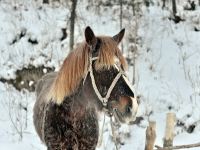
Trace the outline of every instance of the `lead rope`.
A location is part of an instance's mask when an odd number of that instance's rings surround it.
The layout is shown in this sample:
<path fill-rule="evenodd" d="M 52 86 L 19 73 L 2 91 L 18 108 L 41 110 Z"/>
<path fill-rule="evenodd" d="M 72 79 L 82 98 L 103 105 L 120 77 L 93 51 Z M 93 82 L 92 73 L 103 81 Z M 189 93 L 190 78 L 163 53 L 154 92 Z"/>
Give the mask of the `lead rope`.
<path fill-rule="evenodd" d="M 117 145 L 117 142 L 116 135 L 113 123 L 112 116 L 110 116 L 110 123 L 111 127 L 112 135 L 116 150 L 120 150 L 119 149 Z M 102 127 L 100 133 L 99 140 L 98 141 L 98 145 L 96 146 L 100 147 L 102 145 L 103 137 L 103 133 L 105 122 L 105 114 L 104 112 L 104 117 Z"/>
<path fill-rule="evenodd" d="M 105 122 L 105 112 L 104 114 L 103 122 L 102 126 L 99 137 L 98 144 L 97 146 L 100 147 L 102 145 L 103 137 L 103 133 Z"/>
<path fill-rule="evenodd" d="M 110 121 L 112 133 L 113 139 L 115 146 L 116 150 L 120 150 L 119 149 L 117 145 L 117 142 L 116 135 L 113 123 L 112 116 L 110 116 Z"/>

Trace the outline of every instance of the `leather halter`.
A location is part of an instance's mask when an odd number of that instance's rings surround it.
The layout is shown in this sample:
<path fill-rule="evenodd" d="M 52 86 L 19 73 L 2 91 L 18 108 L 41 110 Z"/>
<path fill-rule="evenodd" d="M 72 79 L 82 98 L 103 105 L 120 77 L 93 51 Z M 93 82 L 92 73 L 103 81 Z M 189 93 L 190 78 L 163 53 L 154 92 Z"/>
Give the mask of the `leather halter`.
<path fill-rule="evenodd" d="M 108 111 L 107 108 L 108 99 L 110 98 L 110 95 L 115 86 L 119 79 L 122 75 L 126 75 L 125 74 L 123 70 L 118 68 L 116 64 L 115 66 L 118 71 L 119 71 L 115 78 L 113 80 L 109 88 L 105 97 L 102 96 L 97 87 L 94 76 L 93 71 L 92 62 L 98 59 L 98 57 L 93 57 L 93 59 L 91 55 L 89 58 L 89 68 L 86 76 L 83 82 L 84 85 L 84 83 L 86 78 L 89 73 L 91 79 L 92 85 L 96 95 L 97 95 L 98 98 L 101 102 L 102 103 L 105 110 L 106 111 Z"/>

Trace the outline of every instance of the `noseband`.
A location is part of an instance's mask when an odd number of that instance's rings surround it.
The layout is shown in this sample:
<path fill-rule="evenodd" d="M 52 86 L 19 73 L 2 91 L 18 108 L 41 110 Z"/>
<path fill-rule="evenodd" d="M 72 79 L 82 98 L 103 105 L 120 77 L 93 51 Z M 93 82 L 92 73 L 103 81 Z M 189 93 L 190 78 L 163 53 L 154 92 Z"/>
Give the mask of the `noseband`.
<path fill-rule="evenodd" d="M 125 74 L 123 70 L 118 68 L 116 64 L 115 66 L 118 71 L 119 71 L 115 78 L 113 80 L 109 88 L 108 89 L 107 93 L 105 97 L 102 96 L 99 91 L 96 84 L 93 72 L 92 62 L 98 59 L 98 57 L 93 57 L 93 59 L 90 55 L 89 62 L 89 67 L 88 72 L 87 74 L 89 74 L 91 79 L 92 85 L 96 95 L 97 95 L 98 98 L 101 102 L 103 106 L 103 108 L 107 113 L 108 111 L 107 107 L 108 101 L 108 100 L 110 97 L 110 95 L 115 86 L 119 79 L 122 75 L 126 75 Z M 85 80 L 87 76 L 87 75 L 86 76 L 84 80 L 85 82 Z"/>

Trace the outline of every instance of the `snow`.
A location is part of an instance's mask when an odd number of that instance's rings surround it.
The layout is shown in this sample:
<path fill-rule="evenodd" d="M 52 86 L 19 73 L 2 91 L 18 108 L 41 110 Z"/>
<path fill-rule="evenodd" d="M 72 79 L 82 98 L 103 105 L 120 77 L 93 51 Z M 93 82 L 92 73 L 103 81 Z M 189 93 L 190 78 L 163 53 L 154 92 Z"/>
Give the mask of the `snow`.
<path fill-rule="evenodd" d="M 33 124 L 32 115 L 33 115 L 32 110 L 34 104 L 34 100 L 35 96 L 34 93 L 29 93 L 28 91 L 24 90 L 20 92 L 11 86 L 6 84 L 2 84 L 0 81 L 0 111 L 2 115 L 1 114 L 0 125 L 1 130 L 0 133 L 0 142 L 1 148 L 2 150 L 25 149 L 45 149 L 45 147 L 40 142 L 34 128 Z M 19 109 L 20 106 L 24 108 L 27 108 L 27 112 L 25 109 Z"/>
<path fill-rule="evenodd" d="M 120 150 L 127 150 L 131 149 L 138 150 L 143 150 L 145 143 L 145 131 L 149 121 L 157 121 L 156 133 L 157 131 L 156 145 L 162 145 L 165 128 L 166 113 L 173 112 L 176 114 L 177 120 L 184 124 L 184 126 L 176 126 L 175 130 L 174 145 L 185 144 L 189 144 L 199 142 L 200 136 L 200 58 L 200 32 L 195 32 L 194 27 L 200 30 L 200 10 L 199 6 L 195 11 L 189 11 L 183 10 L 184 3 L 178 2 L 178 14 L 185 20 L 177 24 L 167 18 L 171 17 L 171 12 L 167 7 L 164 11 L 157 4 L 158 2 L 148 8 L 142 6 L 142 15 L 139 20 L 138 33 L 140 40 L 137 46 L 138 50 L 136 60 L 136 84 L 134 85 L 136 93 L 140 97 L 141 101 L 139 108 L 138 116 L 142 116 L 145 119 L 138 125 L 122 125 L 117 132 L 120 136 L 124 145 L 120 145 Z M 2 0 L 0 3 L 0 68 L 1 66 L 0 76 L 8 79 L 15 78 L 15 71 L 31 64 L 35 66 L 43 65 L 56 68 L 57 71 L 68 52 L 68 41 L 69 32 L 66 40 L 60 41 L 62 34 L 61 29 L 68 27 L 70 13 L 68 7 L 60 4 L 48 5 L 42 5 L 41 1 L 25 0 L 14 1 L 10 0 Z M 25 90 L 18 91 L 10 85 L 0 82 L 0 110 L 1 114 L 0 123 L 0 145 L 2 150 L 25 149 L 34 150 L 38 149 L 42 150 L 46 148 L 39 139 L 34 128 L 32 118 L 32 110 L 35 100 L 35 95 Z M 100 34 L 115 35 L 119 30 L 118 15 L 112 15 L 118 13 L 118 7 L 114 5 L 112 9 L 106 8 L 107 9 L 100 8 L 98 11 L 93 8 L 86 9 L 87 5 L 87 0 L 78 3 L 77 15 L 78 17 L 75 29 L 75 40 L 77 43 L 84 39 L 83 33 L 84 29 L 87 25 L 91 26 L 97 35 Z M 107 150 L 116 149 L 111 137 L 112 134 L 109 119 L 106 117 L 103 133 L 102 143 L 96 150 Z M 126 48 L 133 44 L 128 41 L 129 34 L 134 34 L 135 18 L 131 18 L 127 8 L 127 13 L 124 20 L 124 25 L 126 28 L 126 36 L 124 39 L 124 47 Z M 188 133 L 187 130 L 191 125 L 195 125 L 193 133 Z M 132 66 L 128 71 L 129 78 L 132 79 Z M 31 44 L 28 40 L 37 40 L 38 44 Z M 100 116 L 100 128 L 102 128 L 103 120 L 103 116 Z M 196 150 L 200 148 L 192 148 L 192 150 Z M 33 84 L 30 81 L 29 85 Z"/>

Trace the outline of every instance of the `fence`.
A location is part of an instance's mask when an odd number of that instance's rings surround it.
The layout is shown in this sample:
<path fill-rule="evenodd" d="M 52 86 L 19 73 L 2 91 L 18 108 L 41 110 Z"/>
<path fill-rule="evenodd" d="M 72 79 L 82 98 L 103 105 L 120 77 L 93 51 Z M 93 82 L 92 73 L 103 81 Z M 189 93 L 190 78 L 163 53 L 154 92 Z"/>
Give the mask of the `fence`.
<path fill-rule="evenodd" d="M 153 145 L 155 144 L 156 136 L 156 122 L 149 122 L 149 125 L 146 130 L 146 137 L 145 150 L 167 150 L 184 149 L 198 147 L 200 147 L 200 142 L 198 143 L 191 144 L 185 145 L 181 145 L 173 146 L 174 130 L 175 123 L 176 121 L 176 117 L 174 113 L 167 113 L 166 124 L 165 135 L 163 139 L 163 146 Z"/>

